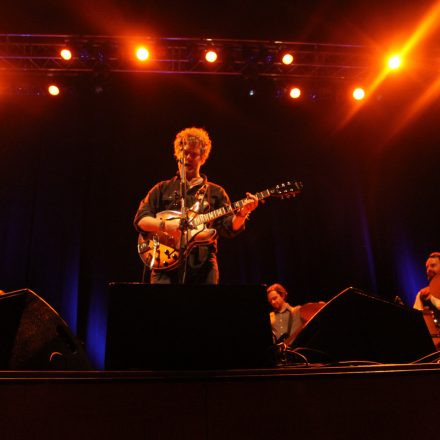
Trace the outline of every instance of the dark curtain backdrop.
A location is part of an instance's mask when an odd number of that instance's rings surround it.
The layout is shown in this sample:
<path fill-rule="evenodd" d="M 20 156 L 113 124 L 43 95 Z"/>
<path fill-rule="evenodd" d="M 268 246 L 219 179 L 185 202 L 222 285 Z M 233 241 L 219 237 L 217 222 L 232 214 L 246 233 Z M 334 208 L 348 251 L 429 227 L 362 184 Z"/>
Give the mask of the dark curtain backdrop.
<path fill-rule="evenodd" d="M 392 135 L 393 129 L 415 97 L 398 95 L 374 99 L 345 124 L 341 124 L 352 104 L 344 94 L 294 102 L 275 97 L 269 87 L 248 97 L 246 81 L 236 78 L 133 75 L 108 78 L 96 92 L 93 84 L 77 77 L 77 90 L 55 99 L 41 96 L 2 96 L 0 104 L 1 211 L 0 222 L 0 288 L 6 291 L 29 287 L 50 303 L 85 343 L 96 368 L 103 368 L 105 348 L 107 282 L 141 280 L 142 266 L 136 252 L 137 235 L 131 223 L 140 200 L 155 182 L 171 177 L 177 171 L 172 155 L 172 141 L 177 131 L 191 125 L 206 127 L 213 141 L 213 152 L 203 170 L 211 180 L 224 186 L 233 200 L 243 198 L 246 191 L 259 191 L 286 180 L 297 179 L 304 181 L 304 192 L 294 200 L 269 200 L 253 213 L 244 233 L 233 240 L 221 240 L 219 254 L 222 284 L 282 283 L 289 289 L 292 304 L 330 298 L 346 287 L 355 286 L 390 299 L 398 295 L 411 305 L 417 290 L 425 284 L 424 262 L 429 251 L 440 250 L 437 215 L 439 150 L 438 105 L 433 105 Z"/>

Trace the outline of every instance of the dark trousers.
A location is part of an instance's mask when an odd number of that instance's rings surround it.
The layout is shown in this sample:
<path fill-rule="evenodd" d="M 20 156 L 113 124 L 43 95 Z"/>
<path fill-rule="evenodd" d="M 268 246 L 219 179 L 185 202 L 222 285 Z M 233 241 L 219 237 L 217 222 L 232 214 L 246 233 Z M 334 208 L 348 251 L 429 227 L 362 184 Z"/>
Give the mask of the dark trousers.
<path fill-rule="evenodd" d="M 215 254 L 210 256 L 208 260 L 204 264 L 197 268 L 191 267 L 191 262 L 188 262 L 184 279 L 184 284 L 219 284 L 219 273 L 217 261 Z M 183 278 L 183 268 L 182 266 L 177 269 L 169 271 L 152 271 L 150 278 L 151 284 L 179 284 L 181 279 Z"/>

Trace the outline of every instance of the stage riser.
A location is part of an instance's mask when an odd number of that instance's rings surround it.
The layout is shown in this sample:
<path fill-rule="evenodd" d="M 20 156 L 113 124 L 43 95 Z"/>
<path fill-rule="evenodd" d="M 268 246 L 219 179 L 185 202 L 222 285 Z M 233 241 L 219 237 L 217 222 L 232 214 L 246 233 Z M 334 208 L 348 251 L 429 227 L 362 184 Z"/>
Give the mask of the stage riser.
<path fill-rule="evenodd" d="M 233 439 L 266 440 L 282 438 L 327 439 L 358 439 L 407 438 L 428 439 L 437 438 L 436 424 L 429 421 L 437 418 L 439 413 L 437 393 L 440 388 L 440 372 L 412 371 L 401 373 L 342 373 L 277 377 L 273 374 L 254 377 L 250 374 L 246 377 L 196 378 L 183 379 L 166 377 L 129 379 L 123 377 L 95 379 L 74 378 L 20 379 L 3 379 L 0 384 L 0 398 L 3 403 L 0 415 L 3 439 L 27 438 L 61 439 L 153 439 L 218 440 Z"/>

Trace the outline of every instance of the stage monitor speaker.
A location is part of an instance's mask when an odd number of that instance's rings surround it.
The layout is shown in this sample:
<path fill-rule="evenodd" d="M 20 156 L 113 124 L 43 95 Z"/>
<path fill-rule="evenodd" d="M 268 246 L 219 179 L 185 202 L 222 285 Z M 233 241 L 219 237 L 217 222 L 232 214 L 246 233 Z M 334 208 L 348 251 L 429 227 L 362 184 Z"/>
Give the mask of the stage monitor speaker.
<path fill-rule="evenodd" d="M 272 365 L 272 337 L 265 286 L 245 285 L 240 286 L 210 285 L 156 285 L 136 283 L 110 283 L 109 288 L 109 306 L 106 349 L 106 369 L 117 370 L 135 369 L 144 370 L 216 369 L 233 368 L 268 367 Z"/>
<path fill-rule="evenodd" d="M 414 361 L 436 351 L 430 334 L 426 326 L 421 312 L 405 306 L 389 302 L 370 295 L 360 290 L 350 287 L 338 294 L 313 316 L 292 344 L 292 348 L 298 350 L 312 361 L 368 361 L 384 363 L 405 363 Z"/>
<path fill-rule="evenodd" d="M 28 289 L 24 289 L 0 295 L 0 370 L 88 370 L 92 368 L 85 352 L 64 321 L 53 308 L 35 293 Z"/>

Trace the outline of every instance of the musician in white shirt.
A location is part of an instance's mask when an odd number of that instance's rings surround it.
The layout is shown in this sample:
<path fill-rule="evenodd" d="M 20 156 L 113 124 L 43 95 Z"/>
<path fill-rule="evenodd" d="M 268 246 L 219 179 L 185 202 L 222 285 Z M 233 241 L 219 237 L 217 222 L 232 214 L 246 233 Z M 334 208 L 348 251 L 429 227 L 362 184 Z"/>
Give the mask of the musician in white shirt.
<path fill-rule="evenodd" d="M 414 307 L 419 310 L 423 310 L 425 306 L 426 307 L 435 307 L 435 309 L 440 310 L 440 298 L 438 298 L 438 294 L 432 291 L 432 287 L 431 283 L 434 277 L 440 274 L 440 252 L 432 252 L 429 256 L 426 262 L 426 270 L 427 278 L 430 284 L 422 289 L 418 292 L 415 300 Z"/>

